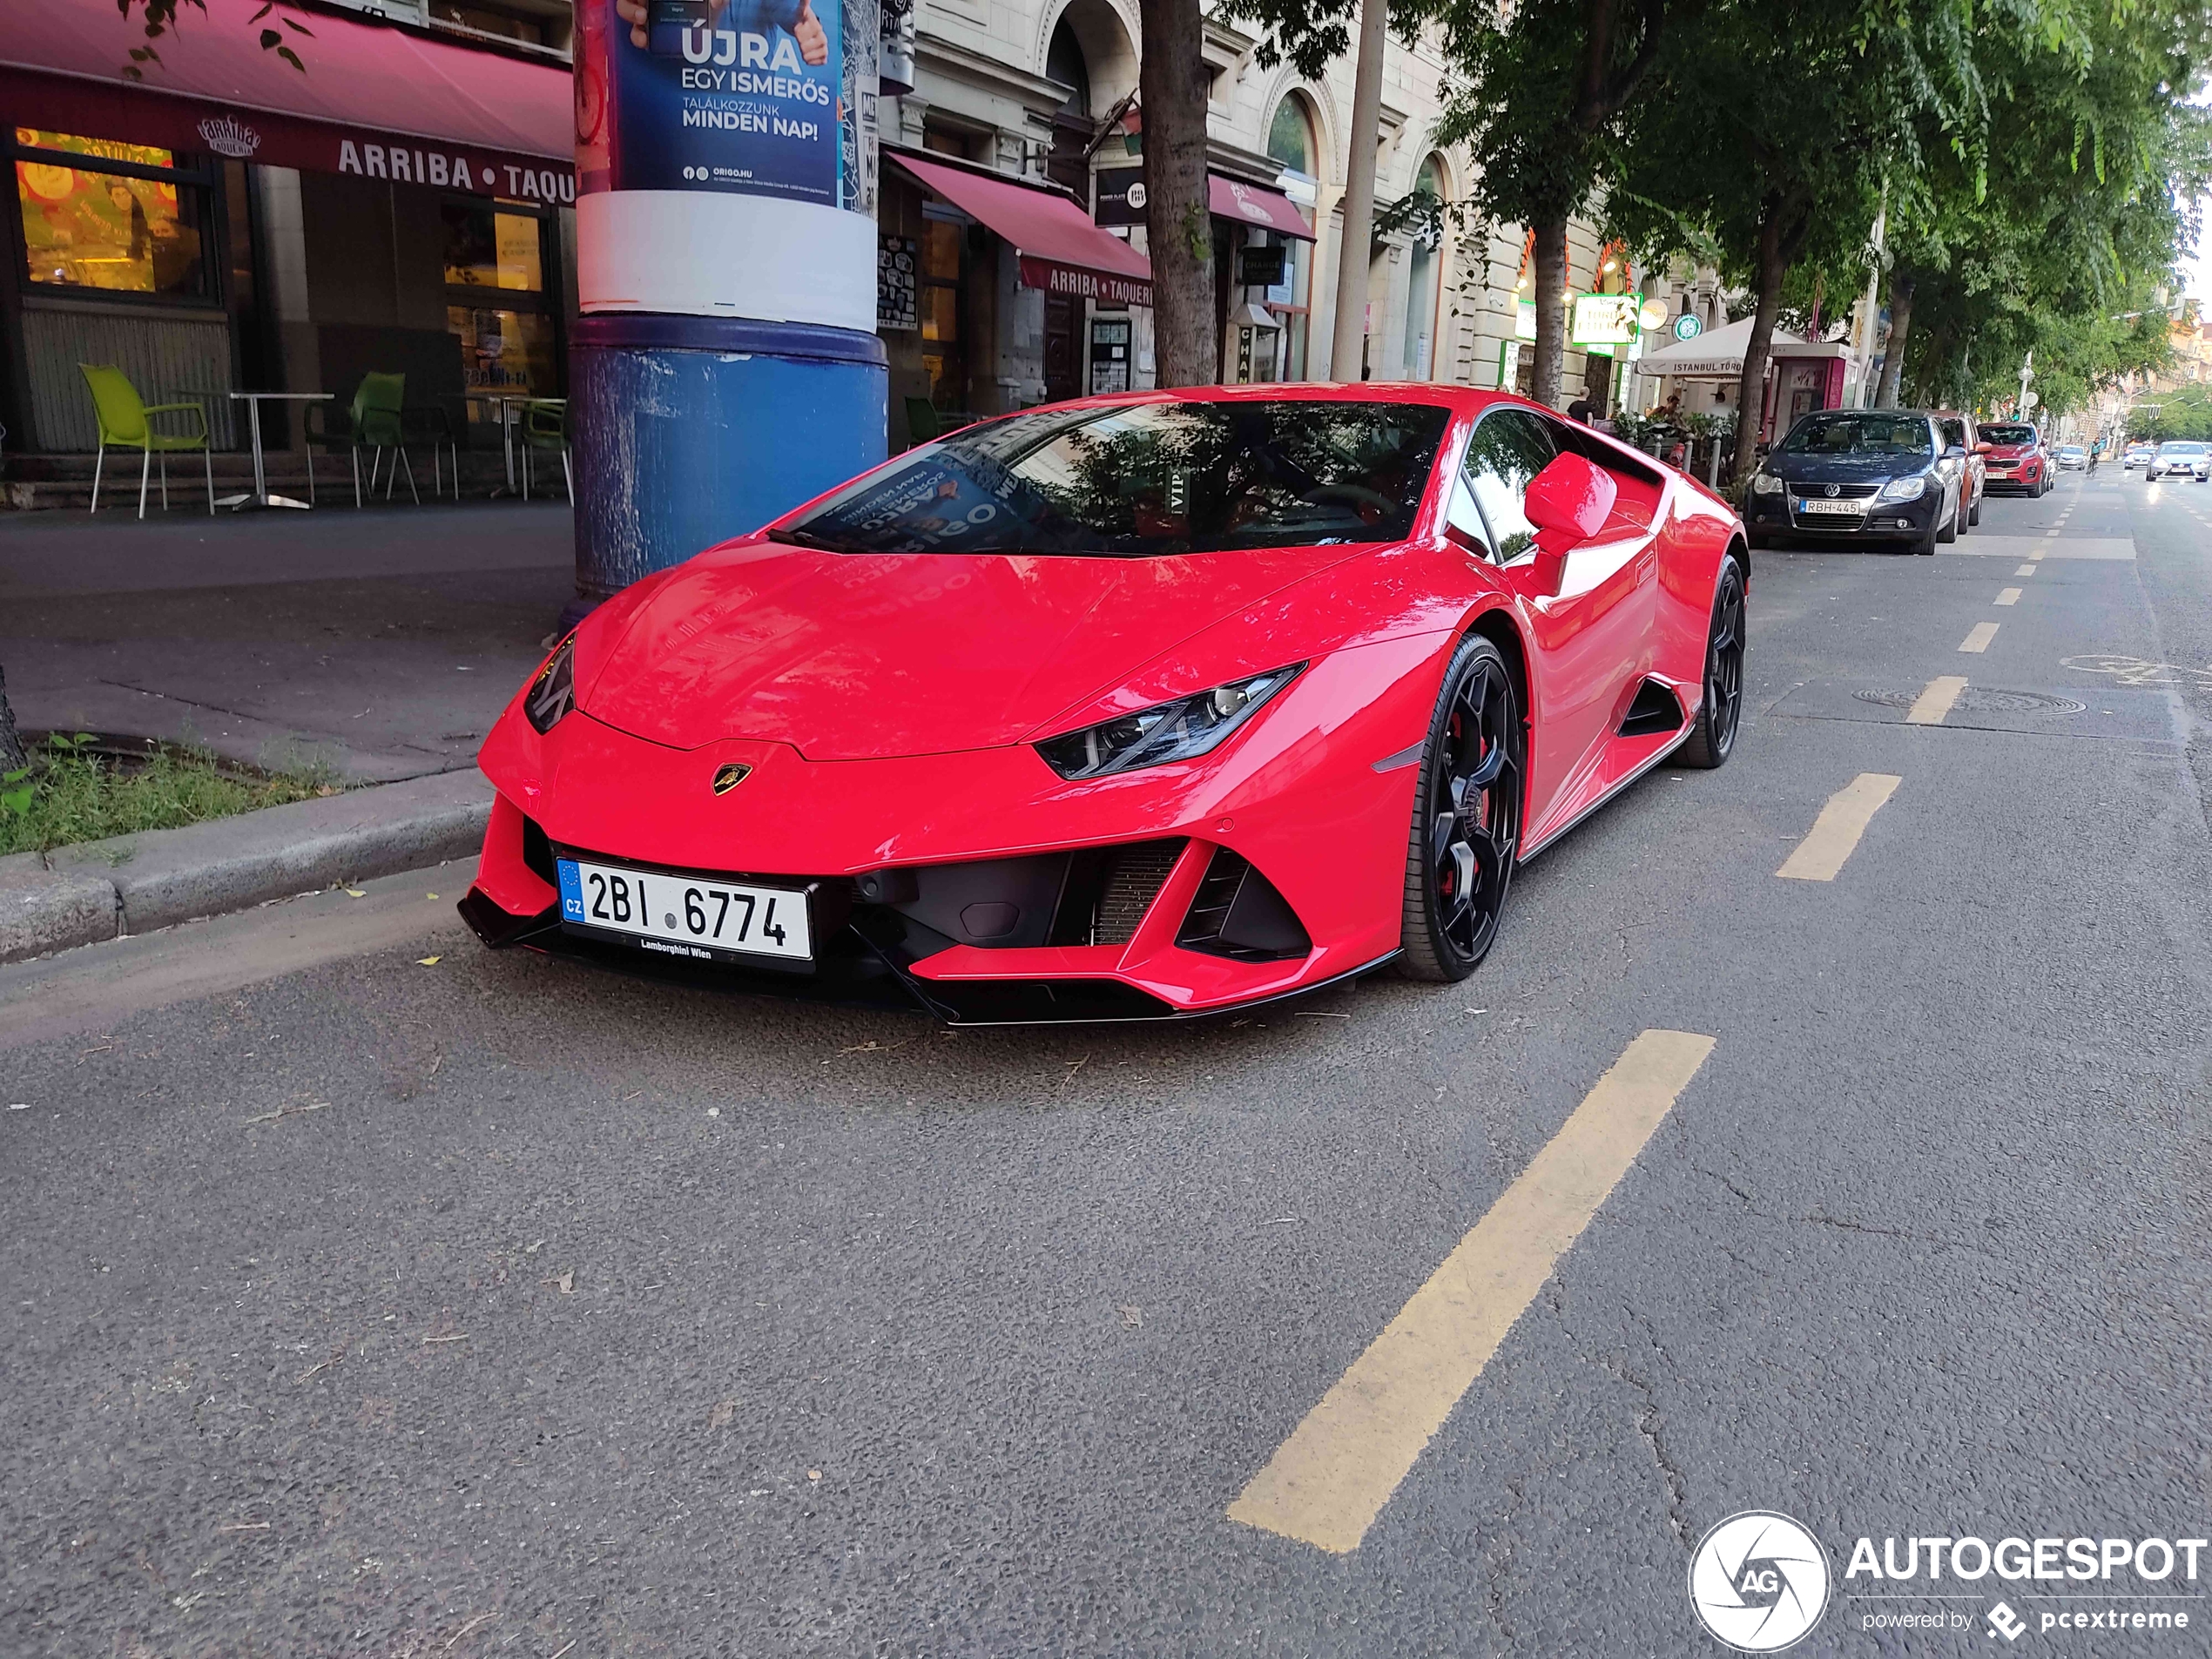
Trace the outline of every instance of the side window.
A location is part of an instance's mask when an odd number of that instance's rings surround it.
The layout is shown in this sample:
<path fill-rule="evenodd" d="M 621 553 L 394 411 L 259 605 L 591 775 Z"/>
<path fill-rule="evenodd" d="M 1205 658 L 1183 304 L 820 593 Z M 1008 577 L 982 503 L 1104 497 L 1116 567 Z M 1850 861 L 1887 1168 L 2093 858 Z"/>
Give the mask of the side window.
<path fill-rule="evenodd" d="M 1549 435 L 1538 419 L 1515 408 L 1502 408 L 1486 415 L 1476 428 L 1465 463 L 1464 482 L 1487 523 L 1496 558 L 1507 563 L 1525 553 L 1534 542 L 1534 529 L 1521 509 L 1527 488 L 1557 453 Z"/>
<path fill-rule="evenodd" d="M 1474 540 L 1488 556 L 1490 543 L 1488 532 L 1470 489 L 1467 473 L 1464 469 L 1453 480 L 1447 511 L 1447 525 Z"/>
<path fill-rule="evenodd" d="M 1939 422 L 1942 444 L 1946 447 L 1966 447 L 1966 438 L 1964 421 L 1954 419 L 1946 419 Z"/>

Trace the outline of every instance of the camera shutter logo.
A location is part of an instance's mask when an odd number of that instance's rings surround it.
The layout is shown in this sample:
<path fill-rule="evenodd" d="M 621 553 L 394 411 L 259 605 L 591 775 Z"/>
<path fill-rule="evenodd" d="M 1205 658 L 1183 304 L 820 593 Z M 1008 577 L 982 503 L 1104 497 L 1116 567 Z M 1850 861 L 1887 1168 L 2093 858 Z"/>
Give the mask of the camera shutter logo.
<path fill-rule="evenodd" d="M 1750 1511 L 1727 1518 L 1707 1533 L 1693 1555 L 1689 1579 L 1689 1597 L 1700 1622 L 1717 1640 L 1739 1652 L 1765 1654 L 1781 1651 L 1802 1639 L 1819 1621 L 1831 1598 L 1831 1570 L 1824 1549 L 1811 1534 L 1791 1518 L 1771 1512 Z"/>

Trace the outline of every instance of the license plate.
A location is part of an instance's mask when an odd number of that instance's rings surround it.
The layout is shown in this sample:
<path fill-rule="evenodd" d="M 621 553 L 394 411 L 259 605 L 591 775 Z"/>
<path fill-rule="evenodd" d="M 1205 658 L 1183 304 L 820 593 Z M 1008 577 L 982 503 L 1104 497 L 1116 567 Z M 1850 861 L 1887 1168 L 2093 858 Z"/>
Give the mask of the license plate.
<path fill-rule="evenodd" d="M 813 961 L 807 894 L 802 891 L 767 887 L 562 859 L 557 865 L 563 922 L 630 938 L 655 954 L 715 961 L 727 954 L 748 954 L 803 962 Z"/>
<path fill-rule="evenodd" d="M 1865 503 L 1853 500 L 1802 499 L 1797 503 L 1800 514 L 1858 516 L 1865 511 Z"/>

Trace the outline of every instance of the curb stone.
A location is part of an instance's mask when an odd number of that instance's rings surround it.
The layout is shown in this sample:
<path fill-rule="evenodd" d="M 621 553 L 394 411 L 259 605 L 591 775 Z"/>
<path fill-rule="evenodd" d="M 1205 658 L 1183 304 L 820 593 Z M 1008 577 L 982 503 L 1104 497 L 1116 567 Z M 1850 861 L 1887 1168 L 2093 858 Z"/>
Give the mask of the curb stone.
<path fill-rule="evenodd" d="M 0 962 L 158 928 L 351 881 L 418 868 L 474 853 L 481 844 L 495 791 L 474 768 L 357 790 L 164 831 L 56 848 L 43 860 L 34 853 L 0 860 Z"/>

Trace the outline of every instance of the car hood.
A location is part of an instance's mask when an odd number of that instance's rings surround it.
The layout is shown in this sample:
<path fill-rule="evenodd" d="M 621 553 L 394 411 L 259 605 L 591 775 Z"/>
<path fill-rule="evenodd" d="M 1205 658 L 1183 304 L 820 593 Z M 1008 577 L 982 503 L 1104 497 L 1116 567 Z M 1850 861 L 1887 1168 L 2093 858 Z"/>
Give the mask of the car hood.
<path fill-rule="evenodd" d="M 1932 464 L 1932 459 L 1871 455 L 1799 455 L 1777 454 L 1770 456 L 1767 465 L 1771 473 L 1791 483 L 1877 482 L 1926 471 Z"/>
<path fill-rule="evenodd" d="M 1993 461 L 2010 461 L 2025 460 L 2036 453 L 2035 447 L 2030 444 L 1992 444 L 1986 454 L 1986 459 Z"/>
<path fill-rule="evenodd" d="M 596 719 L 643 738 L 688 750 L 732 737 L 786 742 L 816 761 L 956 752 L 1015 743 L 1116 685 L 1195 633 L 1318 571 L 1374 549 L 1363 546 L 1274 549 L 1134 559 L 1006 555 L 840 554 L 757 540 L 708 551 L 676 571 L 624 617 L 610 619 L 619 637 L 597 642 L 598 664 L 577 700 Z M 1251 671 L 1277 666 L 1257 639 Z"/>

